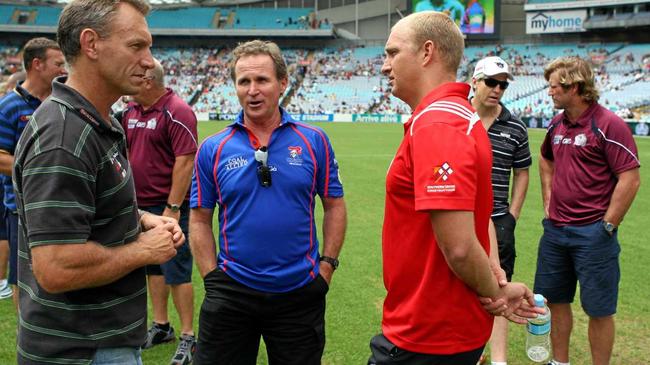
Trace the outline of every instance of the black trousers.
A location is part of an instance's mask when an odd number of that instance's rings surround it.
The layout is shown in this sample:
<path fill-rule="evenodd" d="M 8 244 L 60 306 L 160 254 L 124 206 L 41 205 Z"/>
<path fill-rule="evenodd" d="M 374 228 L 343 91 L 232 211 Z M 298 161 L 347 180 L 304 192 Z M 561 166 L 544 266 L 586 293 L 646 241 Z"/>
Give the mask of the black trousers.
<path fill-rule="evenodd" d="M 325 344 L 325 335 L 324 320 L 326 294 L 329 288 L 326 282 L 320 275 L 311 282 L 303 287 L 287 293 L 269 293 L 257 291 L 235 281 L 220 269 L 216 269 L 205 276 L 204 281 L 206 295 L 200 311 L 198 341 L 194 361 L 195 365 L 255 365 L 257 360 L 260 338 L 264 339 L 270 365 L 313 365 L 320 364 Z"/>
<path fill-rule="evenodd" d="M 484 346 L 477 349 L 461 353 L 446 355 L 424 354 L 411 352 L 399 348 L 387 339 L 382 333 L 373 337 L 370 343 L 371 355 L 368 361 L 368 365 L 391 365 L 395 364 L 410 365 L 476 365 L 483 351 Z"/>

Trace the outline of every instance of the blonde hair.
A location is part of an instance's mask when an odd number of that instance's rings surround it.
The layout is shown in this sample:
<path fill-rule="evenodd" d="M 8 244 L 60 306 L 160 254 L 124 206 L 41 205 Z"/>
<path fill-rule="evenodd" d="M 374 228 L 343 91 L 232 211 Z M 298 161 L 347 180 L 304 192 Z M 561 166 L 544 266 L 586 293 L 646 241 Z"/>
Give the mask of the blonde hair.
<path fill-rule="evenodd" d="M 403 21 L 409 21 L 410 28 L 413 33 L 413 45 L 418 48 L 427 41 L 433 42 L 447 70 L 456 72 L 461 62 L 464 50 L 464 39 L 461 31 L 448 14 L 442 12 L 430 11 L 425 11 L 412 14 L 404 18 Z"/>
<path fill-rule="evenodd" d="M 576 84 L 579 94 L 585 102 L 590 103 L 598 101 L 599 97 L 599 92 L 596 88 L 594 74 L 592 69 L 588 62 L 579 57 L 573 56 L 571 57 L 561 57 L 556 59 L 546 66 L 544 70 L 544 77 L 548 82 L 552 73 L 557 73 L 560 84 L 563 89 L 568 89 Z"/>

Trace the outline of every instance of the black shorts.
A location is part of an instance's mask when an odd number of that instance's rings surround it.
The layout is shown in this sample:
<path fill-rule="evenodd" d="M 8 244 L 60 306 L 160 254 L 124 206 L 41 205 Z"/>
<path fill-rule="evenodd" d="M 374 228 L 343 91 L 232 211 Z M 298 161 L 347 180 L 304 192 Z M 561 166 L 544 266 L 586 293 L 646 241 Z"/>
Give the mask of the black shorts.
<path fill-rule="evenodd" d="M 516 255 L 515 242 L 515 235 L 516 219 L 508 212 L 507 214 L 491 218 L 495 225 L 501 269 L 505 271 L 508 282 L 511 281 L 513 275 Z"/>

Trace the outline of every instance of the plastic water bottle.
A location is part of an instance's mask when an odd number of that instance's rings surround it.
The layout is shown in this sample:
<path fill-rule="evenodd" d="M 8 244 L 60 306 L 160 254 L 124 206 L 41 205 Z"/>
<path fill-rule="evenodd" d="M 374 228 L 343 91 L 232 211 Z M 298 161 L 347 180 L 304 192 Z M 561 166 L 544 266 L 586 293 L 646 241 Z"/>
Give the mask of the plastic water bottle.
<path fill-rule="evenodd" d="M 545 314 L 538 314 L 536 318 L 528 318 L 527 329 L 526 351 L 529 359 L 537 363 L 542 363 L 547 362 L 551 354 L 550 336 L 551 322 L 551 314 L 550 309 L 546 306 L 544 297 L 539 294 L 535 294 L 534 297 L 535 305 L 541 308 L 545 308 Z"/>

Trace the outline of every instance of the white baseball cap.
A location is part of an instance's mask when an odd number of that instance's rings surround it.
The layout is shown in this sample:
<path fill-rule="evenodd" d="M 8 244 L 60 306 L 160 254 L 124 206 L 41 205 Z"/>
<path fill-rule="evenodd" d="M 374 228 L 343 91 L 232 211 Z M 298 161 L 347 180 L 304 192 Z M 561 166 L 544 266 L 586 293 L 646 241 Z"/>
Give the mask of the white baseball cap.
<path fill-rule="evenodd" d="M 510 73 L 508 64 L 501 58 L 496 56 L 493 56 L 484 58 L 477 62 L 472 78 L 476 79 L 477 78 L 494 76 L 500 74 L 507 74 L 508 79 L 513 80 L 513 75 Z"/>

